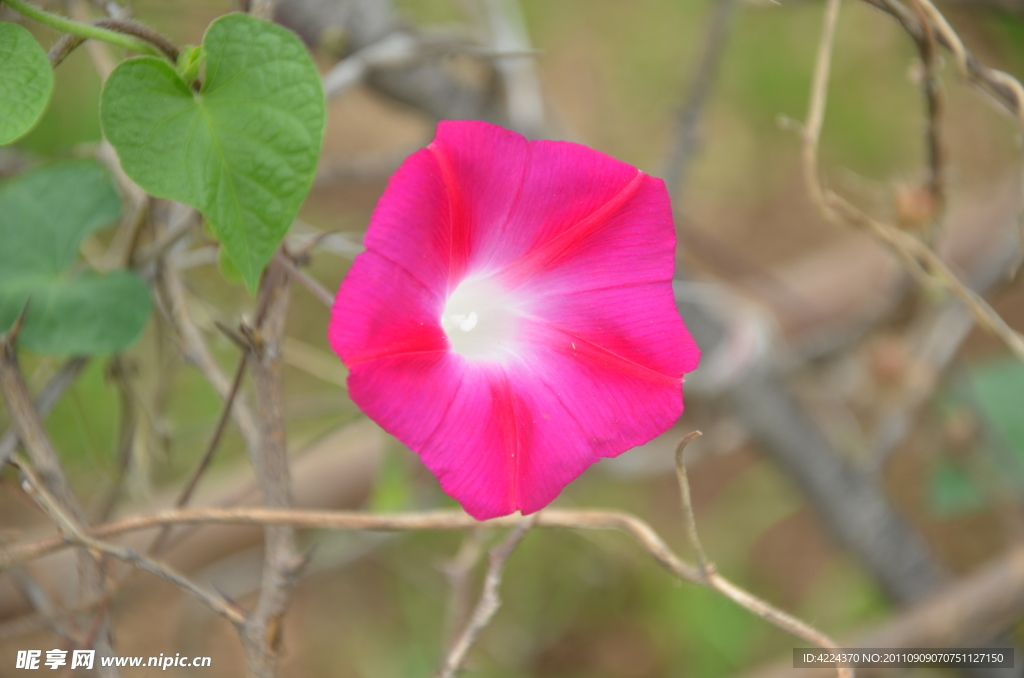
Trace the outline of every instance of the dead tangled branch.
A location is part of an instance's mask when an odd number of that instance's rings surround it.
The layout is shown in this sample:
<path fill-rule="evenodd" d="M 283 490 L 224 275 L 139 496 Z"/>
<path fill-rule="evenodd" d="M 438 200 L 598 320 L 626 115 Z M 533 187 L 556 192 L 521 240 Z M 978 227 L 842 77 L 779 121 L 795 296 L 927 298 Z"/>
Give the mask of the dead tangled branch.
<path fill-rule="evenodd" d="M 67 543 L 82 547 L 95 558 L 97 554 L 104 554 L 133 565 L 179 587 L 234 624 L 239 626 L 244 620 L 244 616 L 236 607 L 219 595 L 206 592 L 176 572 L 145 557 L 128 548 L 114 546 L 92 537 L 85 532 L 81 524 L 65 510 L 57 499 L 51 495 L 30 464 L 20 460 L 16 465 L 26 478 L 23 488 L 47 514 L 58 528 Z"/>
<path fill-rule="evenodd" d="M 291 483 L 285 427 L 282 343 L 290 297 L 290 273 L 276 261 L 271 263 L 261 283 L 254 326 L 242 325 L 242 331 L 249 345 L 249 362 L 251 366 L 261 427 L 261 445 L 250 451 L 250 459 L 265 506 L 272 508 L 287 508 L 291 503 Z M 271 678 L 277 674 L 277 662 L 281 652 L 283 618 L 289 604 L 292 591 L 306 560 L 296 554 L 294 531 L 290 526 L 266 526 L 265 534 L 263 579 L 257 604 L 243 626 L 242 633 L 250 675 Z"/>
<path fill-rule="evenodd" d="M 970 311 L 979 325 L 999 338 L 1020 360 L 1024 361 L 1024 336 L 1010 327 L 1005 321 L 983 298 L 960 281 L 944 260 L 922 241 L 907 232 L 875 219 L 827 187 L 821 176 L 818 164 L 818 147 L 825 113 L 833 47 L 841 0 L 827 0 L 824 22 L 814 70 L 808 111 L 803 127 L 803 160 L 805 184 L 813 202 L 827 219 L 865 230 L 890 247 L 922 285 L 928 288 L 940 287 L 957 297 Z M 934 27 L 950 41 L 955 35 L 941 16 L 926 0 L 919 0 L 927 8 Z M 954 51 L 962 50 L 962 45 L 956 39 Z M 966 63 L 966 56 L 960 56 L 961 62 Z"/>
<path fill-rule="evenodd" d="M 920 7 L 931 23 L 930 29 L 922 23 L 915 12 L 909 9 L 898 0 L 863 0 L 866 2 L 892 15 L 916 41 L 926 40 L 929 30 L 935 35 L 939 43 L 953 54 L 960 75 L 992 96 L 1024 125 L 1024 88 L 1017 79 L 1006 73 L 986 66 L 965 47 L 959 36 L 938 9 L 928 0 L 920 0 Z"/>
<path fill-rule="evenodd" d="M 533 526 L 536 520 L 536 514 L 532 517 L 524 519 L 515 527 L 504 541 L 489 552 L 489 565 L 485 578 L 483 590 L 477 605 L 466 627 L 456 640 L 448 654 L 441 669 L 438 673 L 438 678 L 452 678 L 456 675 L 480 632 L 488 625 L 501 604 L 499 593 L 504 567 L 508 559 L 527 533 Z"/>
<path fill-rule="evenodd" d="M 687 536 L 695 552 L 699 565 L 698 569 L 703 585 L 723 595 L 742 607 L 778 627 L 818 647 L 837 651 L 840 647 L 830 638 L 805 622 L 765 603 L 721 576 L 707 556 L 698 534 L 695 516 L 690 497 L 690 489 L 684 461 L 684 452 L 686 447 L 692 440 L 701 435 L 701 431 L 694 431 L 683 438 L 677 446 L 675 454 L 676 469 Z M 839 678 L 853 678 L 853 669 L 841 666 L 837 668 Z"/>
<path fill-rule="evenodd" d="M 40 475 L 36 486 L 53 498 L 51 503 L 78 525 L 86 525 L 86 516 L 82 506 L 73 492 L 65 474 L 59 457 L 48 436 L 23 378 L 16 351 L 16 343 L 28 305 L 26 305 L 10 330 L 0 338 L 0 392 L 2 392 L 16 431 Z M 79 583 L 84 595 L 95 596 L 102 592 L 104 583 L 103 564 L 91 553 L 83 548 L 78 554 Z M 95 622 L 94 644 L 100 655 L 111 654 L 109 638 L 109 617 L 103 613 Z"/>
<path fill-rule="evenodd" d="M 245 507 L 227 509 L 213 508 L 170 510 L 146 516 L 137 516 L 95 527 L 85 533 L 89 538 L 104 539 L 132 532 L 170 525 L 198 525 L 223 524 L 376 531 L 470 530 L 481 528 L 490 529 L 519 526 L 523 519 L 513 516 L 481 522 L 464 513 L 456 511 L 430 511 L 388 514 L 341 511 L 325 511 Z M 719 575 L 706 579 L 699 568 L 679 558 L 649 524 L 628 513 L 593 510 L 576 511 L 545 509 L 536 515 L 535 527 L 622 531 L 630 535 L 660 564 L 680 579 L 717 590 L 756 615 L 811 644 L 825 648 L 836 647 L 824 635 L 740 588 Z M 34 541 L 13 543 L 0 551 L 0 569 L 50 554 L 68 546 L 61 537 L 53 537 Z"/>

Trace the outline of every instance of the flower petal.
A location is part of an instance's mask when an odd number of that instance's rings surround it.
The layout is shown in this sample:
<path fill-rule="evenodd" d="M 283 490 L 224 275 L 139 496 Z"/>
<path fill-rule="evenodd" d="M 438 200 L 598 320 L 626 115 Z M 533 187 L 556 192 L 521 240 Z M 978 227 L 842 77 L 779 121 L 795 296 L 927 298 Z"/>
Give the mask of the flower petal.
<path fill-rule="evenodd" d="M 479 269 L 481 263 L 497 252 L 505 252 L 507 247 L 505 224 L 524 184 L 530 153 L 530 144 L 521 135 L 494 125 L 473 121 L 441 121 L 435 139 L 428 148 L 439 168 L 445 184 L 446 195 L 450 205 L 450 291 L 469 273 Z"/>
<path fill-rule="evenodd" d="M 373 251 L 367 250 L 357 256 L 335 299 L 328 335 L 331 346 L 349 368 L 361 363 L 385 356 L 409 353 L 432 352 L 446 352 L 449 347 L 448 339 L 437 323 L 445 300 L 428 289 L 405 269 Z"/>
<path fill-rule="evenodd" d="M 602 457 L 614 456 L 661 434 L 682 412 L 681 381 L 645 368 L 541 323 L 531 324 L 525 358 L 504 363 L 473 363 L 453 353 L 407 353 L 373 359 L 350 366 L 349 392 L 366 414 L 414 451 L 437 477 L 444 491 L 457 499 L 467 512 L 481 520 L 518 511 L 531 514 L 549 504 L 567 484 Z"/>
<path fill-rule="evenodd" d="M 696 367 L 699 351 L 680 319 L 671 291 L 676 237 L 664 183 L 592 149 L 565 142 L 532 141 L 486 122 L 441 122 L 433 144 L 409 158 L 392 179 L 373 216 L 366 238 L 367 251 L 358 256 L 336 299 L 329 333 L 332 346 L 350 368 L 349 386 L 352 399 L 374 420 L 420 455 L 448 493 L 479 519 L 541 509 L 593 462 L 646 442 L 666 430 L 682 412 L 682 375 Z"/>
<path fill-rule="evenodd" d="M 639 172 L 635 178 L 600 210 L 600 219 L 592 219 L 582 228 L 570 229 L 567 246 L 555 247 L 550 241 L 535 248 L 527 255 L 494 276 L 508 287 L 518 287 L 525 297 L 536 294 L 553 295 L 647 283 L 671 281 L 674 272 L 676 238 L 668 195 L 662 181 Z M 623 195 L 628 193 L 628 199 L 622 200 Z"/>
<path fill-rule="evenodd" d="M 526 352 L 524 361 L 506 368 L 510 382 L 514 383 L 523 404 L 517 411 L 525 413 L 519 423 L 520 455 L 517 507 L 526 514 L 541 509 L 553 500 L 565 486 L 602 457 L 613 457 L 628 449 L 647 442 L 663 432 L 677 420 L 683 409 L 681 379 L 670 377 L 543 323 L 524 323 Z"/>
<path fill-rule="evenodd" d="M 451 206 L 441 170 L 433 154 L 425 148 L 409 156 L 391 178 L 372 216 L 364 241 L 366 249 L 390 260 L 395 266 L 400 267 L 423 286 L 441 297 L 446 296 L 450 269 L 451 231 Z"/>
<path fill-rule="evenodd" d="M 501 366 L 472 364 L 456 354 L 417 353 L 391 356 L 352 366 L 348 382 L 351 396 L 374 421 L 420 455 L 423 462 L 437 477 L 444 491 L 457 499 L 468 513 L 481 520 L 513 512 L 517 507 L 517 419 L 513 394 Z"/>
<path fill-rule="evenodd" d="M 485 274 L 507 265 L 573 231 L 606 208 L 615 201 L 639 174 L 635 168 L 581 145 L 568 142 L 542 141 L 527 142 L 520 135 L 486 123 L 465 121 L 439 123 L 437 136 L 431 147 L 439 163 L 448 168 L 448 192 L 459 205 L 460 223 L 470 225 L 469 231 L 463 239 L 465 263 L 454 266 L 460 273 Z M 456 232 L 463 232 L 465 228 L 455 223 Z"/>
<path fill-rule="evenodd" d="M 531 313 L 573 340 L 577 339 L 601 348 L 628 361 L 669 377 L 678 378 L 695 369 L 699 361 L 700 351 L 679 316 L 670 284 L 659 281 L 589 290 L 571 291 L 540 296 L 528 303 Z"/>

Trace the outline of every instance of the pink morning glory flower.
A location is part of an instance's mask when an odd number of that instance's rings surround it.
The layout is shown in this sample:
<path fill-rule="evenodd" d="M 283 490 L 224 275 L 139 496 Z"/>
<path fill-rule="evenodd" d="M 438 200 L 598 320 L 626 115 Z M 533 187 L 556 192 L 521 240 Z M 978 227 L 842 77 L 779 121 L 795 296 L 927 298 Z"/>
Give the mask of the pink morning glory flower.
<path fill-rule="evenodd" d="M 646 442 L 669 428 L 683 412 L 682 375 L 695 369 L 700 355 L 675 306 L 671 285 L 676 239 L 665 183 L 597 151 L 574 143 L 527 140 L 519 134 L 483 122 L 449 121 L 440 123 L 433 143 L 409 157 L 391 179 L 373 215 L 365 237 L 366 250 L 356 258 L 337 295 L 329 328 L 329 342 L 350 370 L 348 383 L 352 400 L 377 423 L 417 453 L 446 491 L 477 519 L 542 509 L 591 464 Z"/>

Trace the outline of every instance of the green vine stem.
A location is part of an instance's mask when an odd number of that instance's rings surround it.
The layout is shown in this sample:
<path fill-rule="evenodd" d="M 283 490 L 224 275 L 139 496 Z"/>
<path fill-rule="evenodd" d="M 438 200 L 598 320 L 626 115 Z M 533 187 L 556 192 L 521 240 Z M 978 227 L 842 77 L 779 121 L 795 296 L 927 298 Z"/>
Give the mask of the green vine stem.
<path fill-rule="evenodd" d="M 133 35 L 150 43 L 162 51 L 172 63 L 177 63 L 180 52 L 169 40 L 155 31 L 141 24 L 128 20 L 107 18 L 94 21 L 87 25 L 113 30 L 124 34 Z M 56 68 L 73 51 L 87 40 L 79 35 L 67 33 L 49 50 L 48 57 L 52 67 Z"/>
<path fill-rule="evenodd" d="M 79 23 L 58 15 L 43 10 L 23 0 L 2 0 L 5 4 L 26 17 L 62 32 L 79 36 L 85 39 L 97 39 L 138 53 L 156 56 L 166 56 L 163 51 L 149 42 L 127 34 L 106 29 L 96 25 Z"/>

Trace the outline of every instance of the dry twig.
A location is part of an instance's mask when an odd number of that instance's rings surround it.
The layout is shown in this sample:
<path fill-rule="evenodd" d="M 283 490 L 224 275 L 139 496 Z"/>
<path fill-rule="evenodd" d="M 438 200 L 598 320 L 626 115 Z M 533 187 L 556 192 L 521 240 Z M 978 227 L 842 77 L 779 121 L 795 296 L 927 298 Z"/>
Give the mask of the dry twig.
<path fill-rule="evenodd" d="M 0 339 L 0 390 L 3 394 L 16 431 L 41 476 L 39 485 L 54 496 L 54 505 L 58 505 L 79 524 L 86 524 L 86 513 L 73 493 L 65 475 L 58 456 L 45 430 L 40 416 L 31 400 L 18 363 L 15 343 L 27 309 L 26 305 L 9 332 Z M 104 574 L 102 564 L 89 553 L 82 550 L 78 555 L 78 573 L 82 594 L 87 597 L 98 595 L 104 588 Z M 107 614 L 103 614 L 95 623 L 94 646 L 101 656 L 112 654 L 109 639 L 109 623 Z M 103 676 L 117 675 L 115 670 L 100 671 Z"/>
<path fill-rule="evenodd" d="M 330 292 L 314 279 L 301 269 L 295 261 L 282 251 L 278 251 L 275 255 L 275 260 L 285 267 L 291 276 L 310 292 L 316 299 L 325 305 L 329 310 L 333 305 L 334 299 Z"/>
<path fill-rule="evenodd" d="M 95 527 L 87 534 L 100 539 L 166 525 L 189 524 L 228 524 L 378 531 L 442 530 L 467 530 L 485 528 L 516 527 L 522 519 L 512 516 L 480 522 L 460 511 L 432 511 L 385 514 L 359 512 L 239 507 L 170 510 L 146 516 L 137 516 Z M 697 567 L 679 558 L 650 525 L 633 515 L 617 511 L 545 509 L 537 514 L 535 527 L 622 531 L 627 533 L 667 570 L 683 580 L 714 588 L 764 620 L 814 645 L 828 649 L 836 647 L 824 635 L 715 574 L 712 585 Z M 11 544 L 0 551 L 0 569 L 54 552 L 67 546 L 59 536 Z"/>
<path fill-rule="evenodd" d="M 40 417 L 45 418 L 64 392 L 75 380 L 82 370 L 89 363 L 89 358 L 77 357 L 68 359 L 47 383 L 34 401 L 34 406 Z M 17 449 L 19 440 L 17 432 L 13 427 L 0 437 L 0 467 L 2 467 Z"/>
<path fill-rule="evenodd" d="M 700 583 L 732 600 L 752 613 L 786 631 L 819 647 L 837 651 L 840 647 L 830 638 L 810 625 L 795 617 L 773 607 L 722 577 L 708 559 L 699 538 L 691 500 L 688 480 L 683 459 L 683 455 L 686 445 L 701 434 L 698 430 L 683 437 L 676 449 L 675 458 L 682 505 L 688 538 L 698 558 L 700 578 Z M 840 678 L 853 678 L 854 673 L 851 668 L 839 666 L 837 670 Z"/>
<path fill-rule="evenodd" d="M 88 535 L 84 530 L 79 521 L 63 508 L 58 500 L 50 493 L 41 479 L 27 462 L 19 461 L 17 465 L 19 469 L 26 478 L 23 487 L 53 521 L 69 543 L 83 547 L 99 560 L 96 554 L 105 554 L 131 564 L 181 588 L 237 626 L 245 619 L 235 606 L 221 596 L 206 592 L 176 572 L 137 553 L 133 549 L 113 546 Z"/>
<path fill-rule="evenodd" d="M 932 18 L 932 26 L 939 43 L 952 52 L 961 75 L 991 95 L 1024 124 L 1024 89 L 1016 79 L 1006 73 L 987 67 L 965 48 L 959 37 L 942 15 L 929 0 L 922 0 L 921 7 Z M 925 30 L 916 14 L 897 0 L 863 0 L 866 2 L 890 14 L 897 19 L 903 28 L 917 40 L 923 39 Z"/>
<path fill-rule="evenodd" d="M 250 345 L 249 364 L 252 370 L 260 427 L 260 444 L 250 451 L 250 459 L 265 506 L 271 508 L 287 508 L 291 502 L 290 478 L 283 398 L 283 364 L 281 348 L 290 297 L 290 273 L 276 259 L 271 261 L 261 282 L 254 327 L 242 327 Z M 263 578 L 258 601 L 241 630 L 249 674 L 257 678 L 272 678 L 276 675 L 278 658 L 281 651 L 281 634 L 284 616 L 294 587 L 305 560 L 296 554 L 294 530 L 291 526 L 265 526 Z"/>
<path fill-rule="evenodd" d="M 180 340 L 182 352 L 186 359 L 200 371 L 222 399 L 226 399 L 231 389 L 229 380 L 215 360 L 202 334 L 192 317 L 185 296 L 185 288 L 179 273 L 170 265 L 164 264 L 159 267 L 157 284 L 162 294 L 168 319 L 176 331 Z M 244 398 L 237 398 L 231 412 L 246 442 L 247 448 L 251 450 L 260 444 L 260 433 L 254 414 Z"/>
<path fill-rule="evenodd" d="M 501 601 L 499 593 L 505 564 L 512 553 L 535 523 L 537 514 L 522 520 L 502 543 L 489 552 L 489 564 L 480 598 L 468 623 L 450 650 L 438 674 L 438 678 L 453 678 L 457 674 L 481 631 L 487 626 L 500 607 Z"/>
<path fill-rule="evenodd" d="M 937 284 L 958 298 L 970 311 L 980 326 L 1000 338 L 1018 358 L 1024 361 L 1024 337 L 1009 326 L 982 297 L 962 283 L 943 260 L 924 243 L 912 235 L 875 219 L 826 187 L 820 176 L 817 160 L 818 147 L 825 109 L 833 43 L 841 0 L 827 0 L 823 29 L 814 71 L 809 107 L 803 131 L 803 160 L 805 183 L 812 200 L 827 219 L 861 228 L 874 235 L 891 248 L 907 265 L 909 271 L 915 274 L 923 285 L 931 287 Z"/>
<path fill-rule="evenodd" d="M 468 620 L 470 612 L 470 591 L 471 575 L 482 553 L 485 530 L 475 530 L 465 536 L 456 555 L 439 567 L 447 579 L 450 590 L 446 634 L 446 647 L 453 647 L 456 635 Z"/>
<path fill-rule="evenodd" d="M 687 445 L 696 438 L 703 434 L 699 431 L 693 431 L 681 439 L 675 450 L 675 461 L 678 481 L 680 489 L 680 495 L 687 536 L 693 548 L 701 570 L 705 577 L 715 571 L 714 566 L 707 557 L 697 531 L 695 516 L 692 505 L 689 483 L 684 461 L 684 452 Z"/>
<path fill-rule="evenodd" d="M 215 427 L 204 452 L 189 478 L 188 482 L 176 501 L 175 506 L 181 508 L 187 505 L 199 482 L 209 465 L 226 429 L 226 424 L 239 392 L 247 362 L 247 354 L 243 353 L 240 359 L 227 397 L 224 401 Z M 150 553 L 157 554 L 161 552 L 166 545 L 172 527 L 168 526 L 162 529 L 149 548 Z"/>
<path fill-rule="evenodd" d="M 692 82 L 677 120 L 674 142 L 664 172 L 664 179 L 674 203 L 678 203 L 690 163 L 699 150 L 700 144 L 699 126 L 701 117 L 706 106 L 725 50 L 736 5 L 736 0 L 716 0 Z"/>
<path fill-rule="evenodd" d="M 922 39 L 915 40 L 921 59 L 923 72 L 921 78 L 927 116 L 926 134 L 927 166 L 928 172 L 926 182 L 927 189 L 930 199 L 927 220 L 933 224 L 939 221 L 944 208 L 946 198 L 945 185 L 945 150 L 942 140 L 942 124 L 945 106 L 939 73 L 939 63 L 938 44 L 930 22 L 924 0 L 910 0 L 921 17 L 924 35 Z"/>
<path fill-rule="evenodd" d="M 274 20 L 276 0 L 250 0 L 249 5 L 249 12 L 255 16 L 268 20 Z"/>

